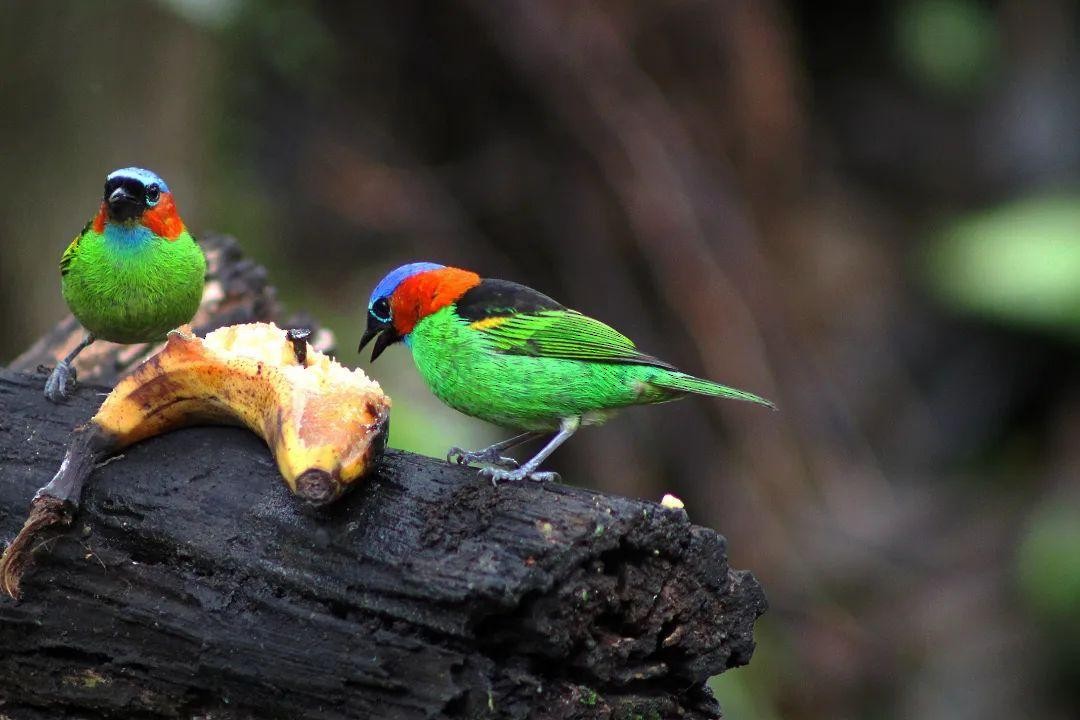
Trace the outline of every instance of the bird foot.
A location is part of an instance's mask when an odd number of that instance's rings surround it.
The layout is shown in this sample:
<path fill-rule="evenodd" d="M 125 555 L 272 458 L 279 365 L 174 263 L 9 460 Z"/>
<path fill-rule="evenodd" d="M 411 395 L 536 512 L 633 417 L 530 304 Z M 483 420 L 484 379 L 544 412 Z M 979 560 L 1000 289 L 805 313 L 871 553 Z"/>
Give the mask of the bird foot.
<path fill-rule="evenodd" d="M 68 361 L 60 360 L 52 372 L 45 385 L 44 394 L 47 399 L 54 403 L 61 403 L 67 400 L 70 395 L 70 391 L 74 387 L 77 377 L 76 371 Z"/>
<path fill-rule="evenodd" d="M 558 473 L 550 471 L 541 471 L 529 470 L 523 467 L 512 470 L 489 468 L 480 469 L 479 474 L 483 477 L 489 478 L 496 488 L 500 482 L 516 482 L 524 480 L 530 480 L 534 482 L 555 482 L 561 479 Z"/>
<path fill-rule="evenodd" d="M 499 455 L 497 451 L 490 448 L 478 451 L 467 451 L 457 447 L 452 447 L 448 452 L 446 458 L 448 463 L 456 463 L 460 465 L 468 465 L 472 463 L 488 464 L 506 468 L 517 468 L 519 464 L 515 459 Z"/>

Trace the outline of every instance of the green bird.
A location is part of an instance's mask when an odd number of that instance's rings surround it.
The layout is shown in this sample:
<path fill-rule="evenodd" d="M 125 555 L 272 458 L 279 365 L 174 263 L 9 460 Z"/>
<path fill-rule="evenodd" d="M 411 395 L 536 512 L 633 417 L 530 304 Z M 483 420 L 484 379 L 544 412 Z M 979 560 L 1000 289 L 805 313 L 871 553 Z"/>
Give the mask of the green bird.
<path fill-rule="evenodd" d="M 205 256 L 179 216 L 169 188 L 161 178 L 149 170 L 132 167 L 114 171 L 106 177 L 103 200 L 98 211 L 64 252 L 59 264 L 64 301 L 86 331 L 83 341 L 56 366 L 45 385 L 46 398 L 59 403 L 67 397 L 75 375 L 72 363 L 77 355 L 97 339 L 124 344 L 160 341 L 171 330 L 189 322 L 196 313 L 202 297 L 206 267 Z"/>
<path fill-rule="evenodd" d="M 523 480 L 548 481 L 558 478 L 556 473 L 537 471 L 541 463 L 582 426 L 600 424 L 622 407 L 671 401 L 693 394 L 737 399 L 774 407 L 772 403 L 754 394 L 688 375 L 664 361 L 640 352 L 630 339 L 603 323 L 564 306 L 544 294 L 514 282 L 482 278 L 474 272 L 427 262 L 400 266 L 381 280 L 370 296 L 366 330 L 360 342 L 360 352 L 374 338 L 372 362 L 390 345 L 402 340 L 409 347 L 422 377 L 439 400 L 462 413 L 523 433 L 474 453 L 451 447 L 446 460 L 466 464 L 474 462 L 492 465 L 480 471 L 494 482 Z M 552 433 L 553 437 L 535 456 L 521 465 L 501 453 L 522 443 Z"/>

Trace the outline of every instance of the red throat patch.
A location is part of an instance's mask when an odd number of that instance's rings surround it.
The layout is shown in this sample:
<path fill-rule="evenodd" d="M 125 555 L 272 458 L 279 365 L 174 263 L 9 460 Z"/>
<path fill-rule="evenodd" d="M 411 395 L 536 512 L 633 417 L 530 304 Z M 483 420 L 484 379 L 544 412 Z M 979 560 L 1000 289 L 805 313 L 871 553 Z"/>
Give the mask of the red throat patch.
<path fill-rule="evenodd" d="M 391 307 L 395 330 L 400 335 L 408 335 L 420 320 L 455 302 L 467 291 L 480 283 L 480 277 L 476 273 L 456 268 L 447 267 L 418 274 L 408 278 L 399 285 L 391 297 Z"/>
<path fill-rule="evenodd" d="M 157 235 L 174 242 L 185 229 L 184 223 L 177 213 L 171 193 L 164 193 L 156 206 L 145 211 L 139 222 Z M 107 219 L 107 204 L 103 201 L 92 223 L 93 230 L 97 233 L 104 232 Z"/>

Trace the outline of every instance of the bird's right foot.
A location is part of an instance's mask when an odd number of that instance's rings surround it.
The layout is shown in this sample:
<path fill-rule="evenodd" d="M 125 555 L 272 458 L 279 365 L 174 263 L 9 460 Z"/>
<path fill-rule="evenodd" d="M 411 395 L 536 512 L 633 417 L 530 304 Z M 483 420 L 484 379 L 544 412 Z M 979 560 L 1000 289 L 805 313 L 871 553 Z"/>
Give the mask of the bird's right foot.
<path fill-rule="evenodd" d="M 54 403 L 61 403 L 67 400 L 70 395 L 70 390 L 74 387 L 76 380 L 76 372 L 70 363 L 65 360 L 60 360 L 52 372 L 45 385 L 44 394 L 47 399 Z"/>
<path fill-rule="evenodd" d="M 499 455 L 498 448 L 491 447 L 476 451 L 467 451 L 457 447 L 453 447 L 447 452 L 447 463 L 456 463 L 464 466 L 473 463 L 478 463 L 507 468 L 516 468 L 520 465 L 515 459 Z"/>

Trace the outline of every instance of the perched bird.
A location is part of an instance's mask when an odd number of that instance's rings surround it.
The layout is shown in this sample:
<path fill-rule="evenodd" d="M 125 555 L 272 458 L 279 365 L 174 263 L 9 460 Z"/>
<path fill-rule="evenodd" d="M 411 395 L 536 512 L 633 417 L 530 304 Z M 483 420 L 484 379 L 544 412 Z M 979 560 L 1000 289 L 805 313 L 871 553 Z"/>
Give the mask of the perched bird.
<path fill-rule="evenodd" d="M 83 341 L 57 365 L 45 385 L 45 396 L 56 403 L 66 398 L 75 373 L 71 365 L 76 356 L 97 339 L 126 344 L 159 341 L 171 330 L 190 321 L 200 305 L 207 263 L 202 252 L 179 216 L 167 183 L 151 171 L 134 167 L 117 170 L 107 176 L 100 209 L 63 253 L 59 264 L 64 299 L 86 332 Z"/>
<path fill-rule="evenodd" d="M 480 471 L 494 482 L 527 479 L 543 481 L 556 479 L 554 472 L 538 472 L 539 465 L 581 426 L 602 423 L 622 407 L 663 402 L 697 394 L 744 400 L 774 407 L 760 396 L 685 374 L 666 362 L 638 351 L 633 342 L 606 324 L 564 306 L 549 297 L 515 282 L 482 278 L 474 272 L 425 262 L 400 266 L 381 279 L 370 297 L 366 330 L 360 342 L 360 352 L 374 338 L 372 362 L 391 344 L 404 340 L 423 378 L 439 400 L 461 412 L 524 433 L 473 453 L 452 447 L 446 459 L 464 464 L 476 462 L 494 465 Z M 501 453 L 522 443 L 549 433 L 556 434 L 537 454 L 521 466 Z"/>

